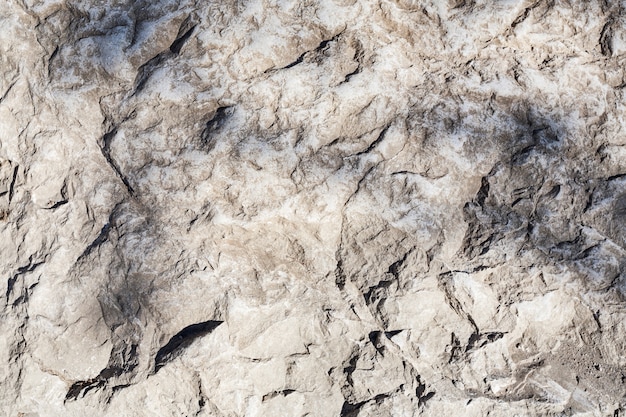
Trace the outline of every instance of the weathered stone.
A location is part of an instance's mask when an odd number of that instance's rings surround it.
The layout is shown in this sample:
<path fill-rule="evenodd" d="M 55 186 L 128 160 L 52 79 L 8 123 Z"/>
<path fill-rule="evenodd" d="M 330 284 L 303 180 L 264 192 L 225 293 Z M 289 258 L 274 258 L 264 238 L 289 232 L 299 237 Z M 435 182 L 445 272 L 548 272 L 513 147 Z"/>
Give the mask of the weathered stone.
<path fill-rule="evenodd" d="M 10 416 L 258 416 L 577 415 L 622 416 L 626 410 L 626 153 L 623 133 L 626 42 L 624 3 L 616 1 L 352 0 L 271 1 L 261 0 L 105 0 L 101 1 L 9 0 L 0 3 L 0 232 L 2 315 L 0 322 L 0 414 Z"/>

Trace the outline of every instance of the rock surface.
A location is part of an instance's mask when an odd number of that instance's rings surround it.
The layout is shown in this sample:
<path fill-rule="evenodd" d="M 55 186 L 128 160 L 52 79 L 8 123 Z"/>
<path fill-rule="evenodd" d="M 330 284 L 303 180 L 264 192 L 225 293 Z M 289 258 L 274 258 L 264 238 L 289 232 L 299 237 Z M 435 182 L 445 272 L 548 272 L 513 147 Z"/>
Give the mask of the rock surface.
<path fill-rule="evenodd" d="M 626 144 L 625 119 L 626 3 L 610 0 L 440 0 L 7 0 L 0 2 L 0 240 L 3 302 L 0 324 L 0 415 L 10 416 L 552 416 L 556 415 L 623 416 L 626 411 Z"/>

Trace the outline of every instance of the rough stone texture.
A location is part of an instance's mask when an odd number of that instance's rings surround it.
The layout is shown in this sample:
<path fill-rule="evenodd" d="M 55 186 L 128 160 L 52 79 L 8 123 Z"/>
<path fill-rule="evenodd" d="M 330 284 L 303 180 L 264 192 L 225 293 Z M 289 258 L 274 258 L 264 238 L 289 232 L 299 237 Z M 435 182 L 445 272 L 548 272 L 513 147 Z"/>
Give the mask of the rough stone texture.
<path fill-rule="evenodd" d="M 551 416 L 556 415 L 623 416 L 626 411 L 626 145 L 625 118 L 626 3 L 610 0 L 274 0 L 2 0 L 0 4 L 0 242 L 3 299 L 0 326 L 0 414 L 8 416 Z"/>

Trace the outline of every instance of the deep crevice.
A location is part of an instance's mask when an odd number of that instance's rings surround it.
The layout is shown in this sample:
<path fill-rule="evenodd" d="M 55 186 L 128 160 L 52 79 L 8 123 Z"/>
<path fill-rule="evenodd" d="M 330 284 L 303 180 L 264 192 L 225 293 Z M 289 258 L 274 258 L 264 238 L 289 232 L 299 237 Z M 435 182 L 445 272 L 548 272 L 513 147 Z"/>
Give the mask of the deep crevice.
<path fill-rule="evenodd" d="M 134 344 L 128 348 L 128 345 L 125 346 L 125 352 L 122 353 L 123 364 L 116 363 L 115 353 L 113 351 L 109 360 L 109 365 L 100 371 L 96 377 L 86 380 L 77 381 L 71 385 L 65 397 L 65 401 L 74 401 L 82 394 L 83 397 L 90 391 L 106 387 L 110 379 L 115 378 L 130 372 L 137 367 L 137 353 L 138 345 Z M 115 394 L 116 392 L 131 385 L 129 384 L 119 384 L 111 387 L 111 393 Z"/>
<path fill-rule="evenodd" d="M 358 416 L 360 409 L 365 405 L 366 401 L 360 402 L 353 404 L 347 401 L 344 401 L 340 414 L 340 417 L 354 417 Z"/>
<path fill-rule="evenodd" d="M 78 258 L 76 262 L 78 262 L 82 259 L 90 255 L 94 250 L 105 242 L 108 238 L 109 232 L 111 228 L 111 224 L 109 220 L 103 227 L 102 227 L 98 235 L 92 242 L 92 243 L 88 245 Z"/>
<path fill-rule="evenodd" d="M 375 302 L 384 298 L 386 289 L 392 285 L 392 281 L 388 280 L 382 280 L 375 285 L 370 287 L 369 287 L 367 291 L 363 294 L 365 301 L 368 306 L 374 304 Z"/>
<path fill-rule="evenodd" d="M 290 389 L 285 389 L 283 390 L 273 391 L 273 392 L 266 394 L 261 398 L 263 402 L 279 396 L 285 397 L 297 391 Z"/>
<path fill-rule="evenodd" d="M 53 210 L 59 207 L 68 203 L 68 200 L 64 199 L 57 202 L 53 205 L 47 208 L 49 210 Z"/>
<path fill-rule="evenodd" d="M 366 404 L 373 401 L 377 404 L 379 404 L 386 399 L 390 397 L 390 394 L 379 394 L 374 397 L 357 403 L 351 403 L 345 399 L 340 413 L 340 417 L 357 417 L 359 414 L 362 407 Z"/>
<path fill-rule="evenodd" d="M 217 108 L 214 114 L 210 120 L 206 122 L 206 127 L 203 133 L 203 138 L 205 138 L 211 133 L 220 129 L 224 124 L 227 119 L 232 115 L 234 111 L 233 106 L 223 106 Z"/>
<path fill-rule="evenodd" d="M 286 69 L 291 68 L 303 62 L 304 56 L 310 51 L 307 51 L 298 57 L 296 60 L 289 64 L 279 69 Z"/>
<path fill-rule="evenodd" d="M 169 49 L 173 54 L 179 54 L 182 48 L 189 39 L 193 33 L 197 25 L 194 25 L 181 35 L 176 38 L 171 45 Z"/>
<path fill-rule="evenodd" d="M 8 279 L 6 295 L 5 296 L 8 303 L 9 299 L 16 281 L 19 276 L 26 273 L 35 271 L 34 270 L 38 267 L 44 263 L 44 260 L 39 262 L 31 263 L 28 265 L 23 267 L 19 267 L 16 273 L 12 277 Z"/>
<path fill-rule="evenodd" d="M 13 170 L 12 179 L 9 188 L 8 202 L 10 206 L 10 204 L 13 198 L 14 194 L 15 183 L 16 183 L 19 165 L 16 165 Z"/>
<path fill-rule="evenodd" d="M 404 254 L 402 258 L 396 261 L 390 265 L 387 272 L 394 276 L 395 279 L 399 279 L 399 275 L 408 257 L 413 251 L 413 249 L 411 249 Z"/>
<path fill-rule="evenodd" d="M 224 322 L 211 320 L 188 326 L 172 337 L 156 354 L 155 361 L 154 373 L 158 372 L 162 367 L 172 360 L 180 355 L 184 349 L 188 347 L 194 340 L 210 333 L 216 328 Z"/>
<path fill-rule="evenodd" d="M 211 151 L 215 145 L 212 141 L 212 136 L 222 128 L 230 117 L 234 114 L 234 106 L 222 106 L 217 108 L 211 117 L 207 122 L 200 136 L 202 145 L 205 151 Z"/>
<path fill-rule="evenodd" d="M 382 129 L 376 139 L 371 143 L 368 146 L 365 150 L 359 152 L 352 156 L 359 156 L 370 153 L 379 143 L 381 143 L 391 125 L 389 124 Z"/>
<path fill-rule="evenodd" d="M 608 57 L 612 56 L 613 52 L 612 48 L 613 28 L 613 24 L 612 20 L 608 20 L 605 24 L 602 29 L 599 41 L 601 52 L 604 56 Z"/>
<path fill-rule="evenodd" d="M 329 43 L 334 42 L 338 39 L 343 32 L 339 33 L 331 38 L 322 40 L 314 49 L 308 50 L 299 55 L 295 60 L 288 64 L 282 67 L 278 68 L 272 68 L 265 71 L 267 73 L 278 71 L 291 68 L 303 62 L 306 55 L 314 53 L 320 53 L 324 51 L 328 47 Z"/>
<path fill-rule="evenodd" d="M 150 77 L 153 71 L 153 69 L 157 67 L 170 56 L 173 54 L 168 49 L 166 52 L 162 52 L 158 54 L 139 67 L 134 83 L 135 86 L 131 95 L 135 95 L 143 90 L 147 81 Z"/>
<path fill-rule="evenodd" d="M 435 395 L 435 392 L 433 391 L 426 392 L 426 384 L 421 380 L 421 376 L 418 375 L 416 379 L 417 385 L 418 385 L 415 391 L 415 393 L 418 399 L 418 406 L 422 406 Z"/>
<path fill-rule="evenodd" d="M 345 75 L 343 83 L 344 82 L 349 82 L 352 77 L 360 73 L 361 73 L 362 70 L 360 64 L 355 70 Z"/>

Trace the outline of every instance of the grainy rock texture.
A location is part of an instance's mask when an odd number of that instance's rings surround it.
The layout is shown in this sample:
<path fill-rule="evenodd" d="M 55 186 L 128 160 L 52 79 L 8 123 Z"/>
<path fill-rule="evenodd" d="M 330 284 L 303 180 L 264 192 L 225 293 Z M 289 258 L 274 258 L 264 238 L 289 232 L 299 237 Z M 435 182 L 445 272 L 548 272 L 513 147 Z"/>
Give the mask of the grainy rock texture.
<path fill-rule="evenodd" d="M 0 414 L 4 416 L 321 416 L 623 416 L 626 411 L 626 108 L 626 3 L 611 0 L 5 0 L 0 1 L 0 245 L 1 261 Z"/>

